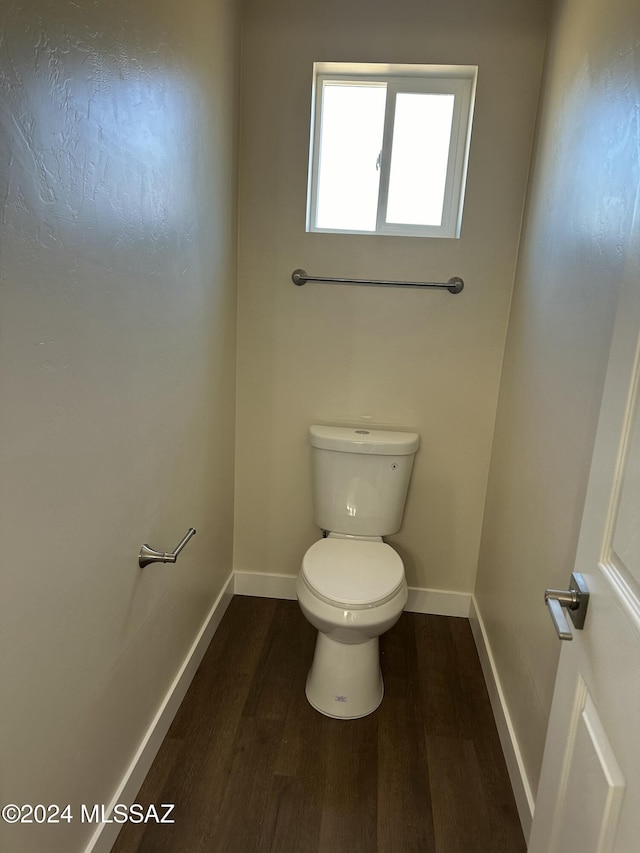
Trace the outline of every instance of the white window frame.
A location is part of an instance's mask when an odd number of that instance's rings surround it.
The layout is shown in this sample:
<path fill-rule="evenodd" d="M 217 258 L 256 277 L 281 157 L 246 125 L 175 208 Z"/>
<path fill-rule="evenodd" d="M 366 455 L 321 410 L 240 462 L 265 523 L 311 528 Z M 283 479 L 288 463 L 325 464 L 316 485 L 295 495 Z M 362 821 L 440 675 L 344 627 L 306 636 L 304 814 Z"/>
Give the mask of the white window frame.
<path fill-rule="evenodd" d="M 424 65 L 404 65 L 315 62 L 313 69 L 313 82 L 306 225 L 307 232 L 374 235 L 419 236 L 454 238 L 460 237 L 478 66 Z M 322 228 L 317 226 L 317 188 L 321 133 L 323 85 L 324 81 L 377 83 L 387 85 L 387 97 L 380 175 L 376 231 L 347 230 L 335 228 Z M 398 93 L 453 94 L 455 98 L 445 188 L 442 220 L 440 226 L 430 226 L 385 222 L 390 170 L 392 138 L 395 115 L 395 101 Z"/>

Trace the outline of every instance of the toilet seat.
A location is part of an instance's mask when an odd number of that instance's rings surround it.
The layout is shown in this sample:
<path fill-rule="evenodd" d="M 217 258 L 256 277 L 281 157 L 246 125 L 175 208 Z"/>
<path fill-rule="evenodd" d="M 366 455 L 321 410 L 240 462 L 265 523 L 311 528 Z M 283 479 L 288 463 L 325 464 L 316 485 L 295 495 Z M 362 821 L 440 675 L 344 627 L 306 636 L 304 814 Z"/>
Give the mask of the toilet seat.
<path fill-rule="evenodd" d="M 301 572 L 303 579 L 315 595 L 328 603 L 349 609 L 361 609 L 380 605 L 391 599 L 404 584 L 404 566 L 398 554 L 387 543 L 327 538 L 314 543 L 303 557 Z"/>

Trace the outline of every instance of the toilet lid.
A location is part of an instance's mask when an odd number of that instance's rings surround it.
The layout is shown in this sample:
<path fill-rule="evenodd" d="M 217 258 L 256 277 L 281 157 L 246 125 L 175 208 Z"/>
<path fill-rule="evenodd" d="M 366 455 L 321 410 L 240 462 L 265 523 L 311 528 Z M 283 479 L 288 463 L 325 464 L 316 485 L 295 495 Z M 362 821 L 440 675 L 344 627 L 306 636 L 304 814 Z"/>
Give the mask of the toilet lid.
<path fill-rule="evenodd" d="M 325 538 L 310 547 L 303 558 L 302 572 L 308 584 L 317 594 L 326 599 L 353 607 L 376 604 L 392 596 L 402 584 L 404 579 L 404 568 L 401 558 L 390 546 L 382 542 Z"/>

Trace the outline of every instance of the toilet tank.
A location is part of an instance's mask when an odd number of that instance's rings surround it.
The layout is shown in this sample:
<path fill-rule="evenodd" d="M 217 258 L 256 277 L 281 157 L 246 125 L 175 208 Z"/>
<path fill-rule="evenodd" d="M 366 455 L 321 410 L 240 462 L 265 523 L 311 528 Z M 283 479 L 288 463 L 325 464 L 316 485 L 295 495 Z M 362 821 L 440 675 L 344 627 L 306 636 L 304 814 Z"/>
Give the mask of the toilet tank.
<path fill-rule="evenodd" d="M 314 512 L 315 522 L 321 529 L 332 532 L 363 536 L 384 536 L 397 532 L 401 525 L 414 456 L 419 444 L 419 436 L 413 433 L 313 425 L 310 429 L 310 441 L 312 448 L 312 469 Z"/>

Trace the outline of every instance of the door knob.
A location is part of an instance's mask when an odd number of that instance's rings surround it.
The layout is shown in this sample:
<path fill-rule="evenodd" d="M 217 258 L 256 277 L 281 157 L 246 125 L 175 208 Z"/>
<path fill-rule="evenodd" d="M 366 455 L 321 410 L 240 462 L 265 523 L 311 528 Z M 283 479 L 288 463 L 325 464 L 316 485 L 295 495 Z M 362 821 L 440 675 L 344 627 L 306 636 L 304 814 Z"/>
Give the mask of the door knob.
<path fill-rule="evenodd" d="M 572 573 L 568 590 L 545 589 L 545 602 L 548 608 L 558 636 L 562 640 L 573 640 L 573 635 L 565 614 L 564 609 L 568 610 L 575 629 L 583 630 L 588 605 L 589 593 L 582 575 L 578 573 Z"/>

